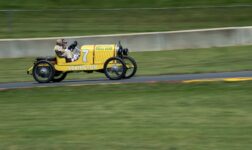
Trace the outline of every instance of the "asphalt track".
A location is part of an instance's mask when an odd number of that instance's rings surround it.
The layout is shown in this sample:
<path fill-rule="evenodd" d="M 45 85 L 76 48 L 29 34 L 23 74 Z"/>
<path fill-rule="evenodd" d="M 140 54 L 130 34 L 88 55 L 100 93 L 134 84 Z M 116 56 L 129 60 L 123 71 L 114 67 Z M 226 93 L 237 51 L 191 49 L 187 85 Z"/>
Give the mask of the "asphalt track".
<path fill-rule="evenodd" d="M 148 76 L 140 76 L 134 77 L 130 79 L 118 80 L 109 80 L 105 78 L 94 79 L 76 80 L 66 80 L 59 83 L 51 83 L 41 84 L 34 82 L 25 82 L 5 83 L 0 83 L 0 90 L 15 89 L 24 88 L 43 87 L 47 87 L 68 86 L 77 86 L 86 85 L 107 84 L 113 84 L 134 83 L 145 83 L 166 82 L 180 82 L 187 83 L 198 82 L 219 81 L 241 81 L 252 80 L 252 71 L 244 71 L 240 72 L 234 72 L 212 73 L 190 74 L 170 75 Z"/>

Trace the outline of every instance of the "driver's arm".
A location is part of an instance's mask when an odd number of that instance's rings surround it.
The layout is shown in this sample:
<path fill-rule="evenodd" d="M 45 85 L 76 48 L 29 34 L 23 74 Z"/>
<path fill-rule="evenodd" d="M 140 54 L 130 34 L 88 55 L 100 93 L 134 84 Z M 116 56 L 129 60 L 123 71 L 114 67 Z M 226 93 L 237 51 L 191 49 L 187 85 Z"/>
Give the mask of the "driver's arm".
<path fill-rule="evenodd" d="M 78 45 L 77 41 L 75 41 L 67 48 L 70 50 L 76 49 L 74 48 Z"/>

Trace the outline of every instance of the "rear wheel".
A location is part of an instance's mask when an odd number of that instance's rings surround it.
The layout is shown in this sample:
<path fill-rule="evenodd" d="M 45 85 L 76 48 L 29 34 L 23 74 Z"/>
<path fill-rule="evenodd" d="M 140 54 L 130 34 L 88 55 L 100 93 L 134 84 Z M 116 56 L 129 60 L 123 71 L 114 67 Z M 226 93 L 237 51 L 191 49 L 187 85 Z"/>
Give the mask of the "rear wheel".
<path fill-rule="evenodd" d="M 56 72 L 52 80 L 54 82 L 60 82 L 66 78 L 67 74 L 67 72 Z"/>
<path fill-rule="evenodd" d="M 118 80 L 124 77 L 126 71 L 126 67 L 124 62 L 121 58 L 115 57 L 111 57 L 113 58 L 110 58 L 105 62 L 104 67 L 104 72 L 107 78 L 111 79 L 112 80 Z"/>
<path fill-rule="evenodd" d="M 137 70 L 137 65 L 135 61 L 132 57 L 128 56 L 124 56 L 123 59 L 124 63 L 125 61 L 126 67 L 126 72 L 124 78 L 130 78 L 135 75 L 135 74 Z"/>
<path fill-rule="evenodd" d="M 50 82 L 53 78 L 55 73 L 55 70 L 53 66 L 50 62 L 44 61 L 40 61 L 36 63 L 33 68 L 33 77 L 37 82 L 42 83 L 46 83 Z"/>

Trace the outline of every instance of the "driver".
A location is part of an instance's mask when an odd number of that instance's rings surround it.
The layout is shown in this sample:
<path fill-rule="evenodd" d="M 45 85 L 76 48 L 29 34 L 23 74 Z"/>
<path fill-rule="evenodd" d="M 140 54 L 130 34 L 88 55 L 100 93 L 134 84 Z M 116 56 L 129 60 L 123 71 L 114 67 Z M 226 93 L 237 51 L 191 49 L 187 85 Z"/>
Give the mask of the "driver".
<path fill-rule="evenodd" d="M 68 62 L 70 62 L 74 61 L 73 55 L 71 51 L 70 50 L 66 48 L 67 44 L 68 43 L 64 40 L 66 39 L 58 39 L 57 41 L 56 39 L 56 44 L 54 48 L 54 50 L 57 56 L 66 58 L 67 63 Z"/>

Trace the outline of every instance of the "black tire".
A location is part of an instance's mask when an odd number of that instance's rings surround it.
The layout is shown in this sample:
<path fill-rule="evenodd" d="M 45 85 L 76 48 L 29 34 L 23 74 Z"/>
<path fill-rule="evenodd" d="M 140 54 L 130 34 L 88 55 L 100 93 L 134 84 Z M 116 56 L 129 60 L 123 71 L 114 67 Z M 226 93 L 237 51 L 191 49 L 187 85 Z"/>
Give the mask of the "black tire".
<path fill-rule="evenodd" d="M 110 58 L 105 62 L 104 67 L 104 73 L 108 79 L 109 78 L 111 80 L 118 80 L 123 78 L 126 72 L 126 66 L 124 62 L 121 58 L 117 57 L 113 57 L 111 58 Z M 112 68 L 111 66 L 112 64 Z"/>
<path fill-rule="evenodd" d="M 130 78 L 135 75 L 135 74 L 137 70 L 137 64 L 136 62 L 132 57 L 128 56 L 124 56 L 123 59 L 124 63 L 125 61 L 126 67 L 126 72 L 124 78 L 128 79 L 129 78 Z"/>
<path fill-rule="evenodd" d="M 67 72 L 56 72 L 52 80 L 54 82 L 60 82 L 66 78 L 67 74 Z"/>
<path fill-rule="evenodd" d="M 53 66 L 50 62 L 46 61 L 40 61 L 36 63 L 33 68 L 33 77 L 37 82 L 42 83 L 46 83 L 50 82 L 53 78 L 55 73 L 55 70 Z"/>

